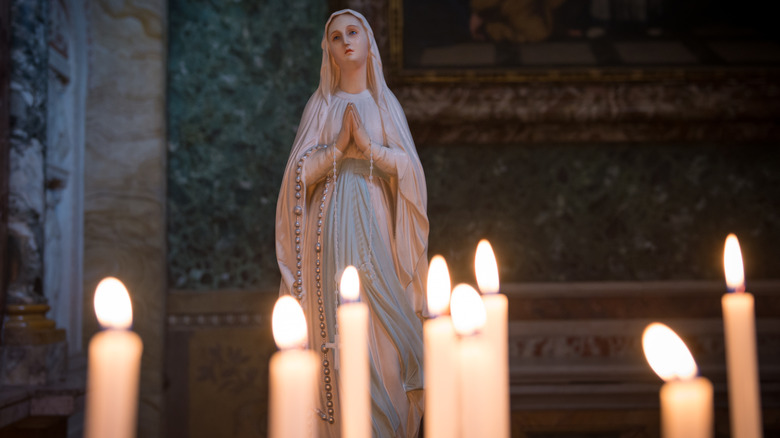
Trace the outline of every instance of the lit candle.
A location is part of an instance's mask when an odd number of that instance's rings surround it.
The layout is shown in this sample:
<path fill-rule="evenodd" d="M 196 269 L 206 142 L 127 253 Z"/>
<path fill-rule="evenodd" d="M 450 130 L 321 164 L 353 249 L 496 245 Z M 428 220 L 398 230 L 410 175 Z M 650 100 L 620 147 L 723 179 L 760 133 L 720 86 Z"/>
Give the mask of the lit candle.
<path fill-rule="evenodd" d="M 106 277 L 98 284 L 94 298 L 94 306 L 98 321 L 104 330 L 94 335 L 90 342 L 87 384 L 85 423 L 85 438 L 126 438 L 135 437 L 136 431 L 140 366 L 143 345 L 139 336 L 130 330 L 132 323 L 132 306 L 128 292 L 122 282 L 112 277 Z"/>
<path fill-rule="evenodd" d="M 427 283 L 427 302 L 430 319 L 426 320 L 423 327 L 424 341 L 424 373 L 426 385 L 425 398 L 425 426 L 424 435 L 429 438 L 448 438 L 457 437 L 458 423 L 452 420 L 458 410 L 457 385 L 457 368 L 453 365 L 456 361 L 456 337 L 451 317 L 446 314 L 448 310 L 451 290 L 451 284 L 445 259 L 437 254 L 430 262 Z"/>
<path fill-rule="evenodd" d="M 465 284 L 460 284 L 453 289 L 450 306 L 453 324 L 459 337 L 457 348 L 458 383 L 459 395 L 459 417 L 460 438 L 477 438 L 498 436 L 500 428 L 498 424 L 493 423 L 491 412 L 495 407 L 488 388 L 490 365 L 489 349 L 481 333 L 485 325 L 486 313 L 482 299 L 475 289 Z"/>
<path fill-rule="evenodd" d="M 508 328 L 507 317 L 508 301 L 506 295 L 499 294 L 499 278 L 496 260 L 490 243 L 484 239 L 479 242 L 476 252 L 475 261 L 475 271 L 478 284 L 486 310 L 487 318 L 484 334 L 490 350 L 489 356 L 495 359 L 490 362 L 494 369 L 488 372 L 490 377 L 488 381 L 490 397 L 494 402 L 495 408 L 490 412 L 493 417 L 492 423 L 501 426 L 497 435 L 491 435 L 500 438 L 508 438 L 510 434 L 509 377 L 508 342 Z"/>
<path fill-rule="evenodd" d="M 343 438 L 363 438 L 371 436 L 371 410 L 368 344 L 368 308 L 366 304 L 358 301 L 360 288 L 358 273 L 355 267 L 348 265 L 342 276 L 340 286 L 342 302 L 337 311 L 340 356 L 340 366 L 339 375 L 342 426 Z"/>
<path fill-rule="evenodd" d="M 762 434 L 762 424 L 756 344 L 754 305 L 753 295 L 745 291 L 744 273 L 741 253 L 738 240 L 734 234 L 730 234 L 727 238 L 724 251 L 724 266 L 727 286 L 730 292 L 722 296 L 722 304 L 727 360 L 731 433 L 734 438 L 760 438 Z"/>
<path fill-rule="evenodd" d="M 269 365 L 269 437 L 274 438 L 313 438 L 314 434 L 317 358 L 315 353 L 307 349 L 307 326 L 301 306 L 292 296 L 287 295 L 279 298 L 274 307 L 272 317 L 272 329 L 275 342 L 280 350 L 272 355 Z"/>
<path fill-rule="evenodd" d="M 708 379 L 696 376 L 698 370 L 696 364 L 687 347 L 677 334 L 664 324 L 654 323 L 647 326 L 643 335 L 643 349 L 649 364 L 659 377 L 666 381 L 660 392 L 662 434 L 663 438 L 711 438 L 713 434 L 713 386 Z"/>

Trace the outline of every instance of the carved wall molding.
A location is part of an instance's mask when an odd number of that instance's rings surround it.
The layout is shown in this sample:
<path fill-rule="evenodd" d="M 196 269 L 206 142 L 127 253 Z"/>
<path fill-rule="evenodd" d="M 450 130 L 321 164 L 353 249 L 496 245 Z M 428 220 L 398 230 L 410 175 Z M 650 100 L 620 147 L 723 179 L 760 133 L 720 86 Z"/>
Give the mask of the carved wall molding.
<path fill-rule="evenodd" d="M 393 88 L 405 111 L 415 140 L 418 145 L 437 144 L 501 144 L 571 142 L 762 142 L 780 139 L 780 132 L 775 123 L 780 117 L 780 85 L 775 79 L 767 77 L 744 81 L 656 83 L 529 83 L 507 84 L 404 84 Z"/>
<path fill-rule="evenodd" d="M 661 383 L 646 363 L 641 344 L 642 333 L 647 324 L 657 321 L 667 324 L 683 338 L 696 360 L 702 375 L 712 380 L 716 387 L 717 404 L 725 404 L 726 371 L 721 298 L 726 291 L 722 281 L 658 281 L 648 282 L 523 283 L 501 286 L 509 299 L 510 377 L 514 409 L 651 409 L 657 406 L 657 392 Z M 764 408 L 780 408 L 780 336 L 780 281 L 751 281 L 748 288 L 756 298 L 757 336 Z"/>
<path fill-rule="evenodd" d="M 510 344 L 514 380 L 553 381 L 571 380 L 587 375 L 590 381 L 614 380 L 619 376 L 629 381 L 638 375 L 649 376 L 641 350 L 641 334 L 646 325 L 654 321 L 666 322 L 681 334 L 705 367 L 723 377 L 725 372 L 721 301 L 726 287 L 719 281 L 655 281 L 651 282 L 517 283 L 501 285 L 509 300 Z M 169 292 L 167 307 L 168 327 L 199 328 L 268 324 L 273 306 L 278 296 L 276 291 L 242 291 L 230 290 L 203 292 L 176 290 Z M 751 281 L 749 288 L 756 298 L 759 349 L 764 352 L 761 372 L 780 383 L 780 307 L 780 281 Z"/>
<path fill-rule="evenodd" d="M 727 404 L 725 363 L 720 302 L 726 288 L 721 281 L 655 281 L 651 282 L 502 283 L 502 290 L 509 298 L 509 330 L 510 388 L 514 435 L 570 436 L 565 432 L 588 430 L 602 432 L 606 436 L 647 437 L 658 436 L 658 392 L 662 383 L 652 372 L 641 351 L 641 334 L 647 323 L 654 321 L 664 322 L 677 331 L 688 344 L 701 368 L 702 375 L 712 380 L 715 387 L 716 409 L 724 410 Z M 186 394 L 211 394 L 212 386 L 229 387 L 236 382 L 212 379 L 217 362 L 236 369 L 235 375 L 256 375 L 244 371 L 265 364 L 264 355 L 275 348 L 269 343 L 260 344 L 255 337 L 270 336 L 272 307 L 278 296 L 278 290 L 218 290 L 212 291 L 168 290 L 166 308 L 169 364 L 171 379 L 170 397 Z M 748 288 L 756 296 L 758 336 L 765 418 L 774 418 L 780 407 L 780 281 L 750 281 Z M 216 393 L 211 400 L 217 399 L 220 407 L 237 405 L 242 395 Z M 174 421 L 182 427 L 189 425 L 186 412 L 180 412 Z M 253 388 L 261 379 L 241 386 Z M 767 427 L 777 428 L 777 421 L 770 420 Z M 719 424 L 719 430 L 728 430 L 727 425 Z"/>
<path fill-rule="evenodd" d="M 266 292 L 231 290 L 204 291 L 172 290 L 168 293 L 166 309 L 166 324 L 169 329 L 180 330 L 269 325 L 272 310 L 277 296 L 277 292 Z"/>
<path fill-rule="evenodd" d="M 220 327 L 234 327 L 255 326 L 263 324 L 267 322 L 269 318 L 265 315 L 256 313 L 237 312 L 233 313 L 198 313 L 178 315 L 167 315 L 167 325 L 169 329 L 189 328 Z"/>
<path fill-rule="evenodd" d="M 404 110 L 409 118 L 419 122 L 461 120 L 519 121 L 524 123 L 559 122 L 587 123 L 598 122 L 674 121 L 704 121 L 716 119 L 726 121 L 745 119 L 770 119 L 780 111 L 780 102 L 775 101 L 780 95 L 780 84 L 757 80 L 750 82 L 731 81 L 718 83 L 680 83 L 672 84 L 650 83 L 581 84 L 462 85 L 457 87 L 434 85 L 403 86 L 396 93 L 397 97 L 406 103 Z"/>

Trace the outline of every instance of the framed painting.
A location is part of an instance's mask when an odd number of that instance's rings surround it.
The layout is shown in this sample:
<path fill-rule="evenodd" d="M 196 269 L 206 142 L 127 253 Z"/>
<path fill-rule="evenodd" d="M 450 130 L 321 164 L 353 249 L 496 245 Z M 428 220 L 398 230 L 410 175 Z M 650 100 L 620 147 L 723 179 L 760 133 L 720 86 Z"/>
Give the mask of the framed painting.
<path fill-rule="evenodd" d="M 769 12 L 771 2 L 752 0 L 737 4 L 720 0 L 388 0 L 391 68 L 394 78 L 406 82 L 445 82 L 469 80 L 494 81 L 649 80 L 728 77 L 774 74 L 780 67 L 780 33 Z"/>

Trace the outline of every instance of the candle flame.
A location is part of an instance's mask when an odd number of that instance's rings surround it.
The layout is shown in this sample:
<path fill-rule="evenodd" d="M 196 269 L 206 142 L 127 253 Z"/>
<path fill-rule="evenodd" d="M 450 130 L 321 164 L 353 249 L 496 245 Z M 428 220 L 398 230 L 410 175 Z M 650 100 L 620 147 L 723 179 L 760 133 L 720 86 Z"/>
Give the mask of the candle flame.
<path fill-rule="evenodd" d="M 430 315 L 434 317 L 444 314 L 448 310 L 451 291 L 451 282 L 447 266 L 446 261 L 441 255 L 436 255 L 430 262 L 427 281 L 427 304 Z"/>
<path fill-rule="evenodd" d="M 727 286 L 728 290 L 734 292 L 745 292 L 743 261 L 739 243 L 737 237 L 733 234 L 729 234 L 726 239 L 724 251 L 724 267 Z"/>
<path fill-rule="evenodd" d="M 274 340 L 280 350 L 306 346 L 307 340 L 307 327 L 302 308 L 296 299 L 289 295 L 286 295 L 279 298 L 274 307 L 272 315 L 272 329 Z"/>
<path fill-rule="evenodd" d="M 659 323 L 652 323 L 645 328 L 643 335 L 643 349 L 648 362 L 651 367 L 657 375 L 666 381 L 674 379 L 689 379 L 695 376 L 698 371 L 697 366 L 688 348 L 679 336 L 666 325 Z"/>
<path fill-rule="evenodd" d="M 497 264 L 492 247 L 486 239 L 482 239 L 478 244 L 475 257 L 475 271 L 478 285 L 482 293 L 489 294 L 497 293 L 499 290 L 499 278 Z"/>
<path fill-rule="evenodd" d="M 97 318 L 102 328 L 121 329 L 129 329 L 132 324 L 133 315 L 131 302 L 127 289 L 121 281 L 113 277 L 105 277 L 97 286 L 94 297 L 94 307 Z"/>
<path fill-rule="evenodd" d="M 355 267 L 350 265 L 343 272 L 340 283 L 340 291 L 341 295 L 344 300 L 353 302 L 358 300 L 360 282 L 357 270 Z"/>
<path fill-rule="evenodd" d="M 453 291 L 450 305 L 451 309 L 452 321 L 456 332 L 461 335 L 470 335 L 483 328 L 486 322 L 486 310 L 481 297 L 477 291 L 472 287 L 466 284 L 460 284 L 455 287 Z"/>

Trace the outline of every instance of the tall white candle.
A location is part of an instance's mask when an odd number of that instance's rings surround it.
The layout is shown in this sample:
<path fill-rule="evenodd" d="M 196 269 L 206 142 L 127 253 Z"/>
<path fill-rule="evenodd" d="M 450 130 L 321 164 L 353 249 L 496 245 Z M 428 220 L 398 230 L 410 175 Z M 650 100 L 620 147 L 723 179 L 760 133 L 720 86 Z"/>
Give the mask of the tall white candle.
<path fill-rule="evenodd" d="M 731 433 L 734 438 L 759 438 L 763 436 L 756 343 L 754 301 L 753 295 L 745 291 L 744 272 L 742 258 L 738 240 L 734 234 L 730 234 L 727 238 L 724 251 L 724 266 L 727 286 L 730 292 L 722 296 L 722 304 L 727 360 Z"/>
<path fill-rule="evenodd" d="M 446 262 L 442 256 L 437 255 L 430 261 L 427 283 L 427 294 L 428 312 L 431 317 L 424 324 L 424 373 L 426 385 L 425 392 L 425 417 L 424 436 L 430 438 L 448 438 L 457 437 L 458 423 L 452 419 L 458 418 L 457 378 L 456 355 L 456 337 L 451 317 L 445 314 L 448 310 L 451 291 L 451 284 Z"/>
<path fill-rule="evenodd" d="M 479 294 L 470 285 L 460 284 L 453 289 L 451 300 L 451 311 L 453 323 L 456 332 L 459 336 L 457 348 L 459 403 L 460 408 L 458 418 L 461 438 L 497 437 L 500 430 L 499 424 L 494 423 L 491 411 L 495 409 L 494 402 L 490 397 L 490 364 L 489 349 L 481 332 L 484 328 L 486 316 L 484 304 Z"/>
<path fill-rule="evenodd" d="M 367 305 L 358 301 L 359 295 L 359 279 L 356 267 L 348 266 L 343 273 L 340 285 L 342 302 L 337 311 L 340 357 L 339 381 L 340 389 L 342 432 L 344 438 L 362 438 L 371 436 L 371 414 L 370 381 L 368 347 L 368 319 L 369 315 Z"/>
<path fill-rule="evenodd" d="M 694 360 L 684 343 L 669 327 L 659 323 L 654 323 L 647 326 L 643 335 L 643 349 L 648 362 L 653 370 L 666 382 L 662 387 L 660 393 L 662 432 L 663 438 L 711 438 L 713 434 L 713 387 L 708 379 L 696 376 L 698 370 Z"/>
<path fill-rule="evenodd" d="M 300 304 L 290 295 L 280 297 L 275 304 L 272 317 L 272 325 L 274 340 L 280 350 L 272 355 L 269 365 L 269 438 L 313 438 L 315 434 L 315 409 L 317 358 L 316 354 L 306 348 L 307 336 L 307 328 L 305 318 Z"/>
<path fill-rule="evenodd" d="M 487 315 L 487 320 L 484 332 L 490 353 L 492 369 L 488 373 L 492 376 L 488 381 L 489 385 L 490 397 L 493 401 L 494 408 L 491 412 L 493 423 L 500 426 L 496 438 L 508 438 L 510 434 L 509 362 L 508 355 L 508 323 L 507 319 L 508 303 L 506 295 L 499 293 L 499 278 L 497 265 L 493 250 L 489 242 L 483 239 L 479 243 L 476 251 L 475 262 L 475 272 L 478 285 L 481 292 Z"/>
<path fill-rule="evenodd" d="M 89 354 L 85 422 L 85 438 L 128 438 L 135 437 L 136 431 L 140 366 L 143 345 L 139 336 L 130 330 L 133 316 L 129 294 L 121 281 L 112 277 L 106 277 L 98 284 L 94 298 L 95 311 L 99 322 L 104 330 L 94 335 L 89 345 Z"/>

